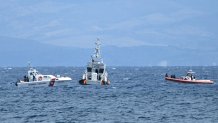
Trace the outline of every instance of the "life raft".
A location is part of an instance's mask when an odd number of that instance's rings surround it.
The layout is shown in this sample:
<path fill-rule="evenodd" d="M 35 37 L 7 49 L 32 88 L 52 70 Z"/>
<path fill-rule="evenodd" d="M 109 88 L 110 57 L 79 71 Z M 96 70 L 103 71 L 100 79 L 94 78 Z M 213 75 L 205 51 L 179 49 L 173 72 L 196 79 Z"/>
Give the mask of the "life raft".
<path fill-rule="evenodd" d="M 110 81 L 109 80 L 107 81 L 102 80 L 101 83 L 101 85 L 110 85 Z"/>
<path fill-rule="evenodd" d="M 88 80 L 82 79 L 78 82 L 82 85 L 87 85 L 87 81 Z"/>

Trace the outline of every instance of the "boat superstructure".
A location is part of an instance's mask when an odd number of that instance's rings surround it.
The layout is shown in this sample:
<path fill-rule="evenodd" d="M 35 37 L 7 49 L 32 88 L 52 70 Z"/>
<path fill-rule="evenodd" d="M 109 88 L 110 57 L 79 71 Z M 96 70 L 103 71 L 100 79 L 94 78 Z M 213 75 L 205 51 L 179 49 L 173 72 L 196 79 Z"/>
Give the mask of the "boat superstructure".
<path fill-rule="evenodd" d="M 82 77 L 82 78 L 79 82 L 79 83 L 84 85 L 89 84 L 98 84 L 105 85 L 105 84 L 109 85 L 110 83 L 110 81 L 108 79 L 108 74 L 106 70 L 106 64 L 103 63 L 103 60 L 101 56 L 100 49 L 100 45 L 101 45 L 99 40 L 98 38 L 95 44 L 96 45 L 95 52 L 91 57 L 91 61 L 87 63 L 87 66 L 85 72 Z"/>

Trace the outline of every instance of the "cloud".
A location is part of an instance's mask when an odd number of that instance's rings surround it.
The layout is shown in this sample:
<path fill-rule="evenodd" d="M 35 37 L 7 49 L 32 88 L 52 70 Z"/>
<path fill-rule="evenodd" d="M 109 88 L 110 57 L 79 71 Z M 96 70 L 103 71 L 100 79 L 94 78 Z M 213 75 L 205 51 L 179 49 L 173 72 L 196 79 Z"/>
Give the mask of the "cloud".
<path fill-rule="evenodd" d="M 89 35 L 87 35 L 82 37 L 78 36 L 79 37 L 68 36 L 53 38 L 46 40 L 45 40 L 41 43 L 44 43 L 54 45 L 66 47 L 72 47 L 87 48 L 92 48 L 96 40 L 97 36 Z"/>
<path fill-rule="evenodd" d="M 57 38 L 53 40 L 49 40 L 45 42 L 47 43 L 60 46 L 71 47 L 89 48 L 93 47 L 93 45 L 96 40 L 96 38 L 99 38 L 101 41 L 103 46 L 108 46 L 125 47 L 130 47 L 139 46 L 148 45 L 150 46 L 155 44 L 146 44 L 145 42 L 130 38 L 126 37 L 120 38 L 116 38 L 108 36 L 101 36 L 87 35 L 83 37 L 72 37 L 70 36 L 62 38 Z"/>
<path fill-rule="evenodd" d="M 139 46 L 146 45 L 146 43 L 142 41 L 137 40 L 132 38 L 126 37 L 118 38 L 108 37 L 104 42 L 105 45 L 110 45 L 120 47 L 128 47 Z"/>
<path fill-rule="evenodd" d="M 14 8 L 17 12 L 19 16 L 31 16 L 35 14 L 53 14 L 57 13 L 61 11 L 65 11 L 73 8 L 77 5 L 73 4 L 65 4 L 61 2 L 45 1 L 40 1 L 42 2 L 37 2 L 30 5 L 27 5 L 17 4 L 17 7 Z"/>
<path fill-rule="evenodd" d="M 59 37 L 68 36 L 71 34 L 69 33 L 73 31 L 72 30 L 67 28 L 63 28 L 65 29 L 61 29 L 47 32 L 44 33 L 45 39 L 50 38 Z"/>
<path fill-rule="evenodd" d="M 48 22 L 48 23 L 36 26 L 34 26 L 34 29 L 37 30 L 43 30 L 48 28 L 52 28 L 56 27 L 61 26 L 61 22 L 58 20 L 52 20 Z"/>
<path fill-rule="evenodd" d="M 91 26 L 90 31 L 99 32 L 103 31 L 104 29 L 101 27 L 97 25 L 93 25 L 95 26 Z"/>
<path fill-rule="evenodd" d="M 186 20 L 195 18 L 201 16 L 205 15 L 204 14 L 203 12 L 195 10 L 189 9 L 181 9 L 179 10 L 167 13 L 155 13 L 149 14 L 145 16 L 144 17 L 145 21 L 151 24 L 157 24 L 174 23 L 178 23 L 178 22 Z"/>
<path fill-rule="evenodd" d="M 213 37 L 213 33 L 206 31 L 198 27 L 182 25 L 180 26 L 172 27 L 168 29 L 166 29 L 166 33 L 170 34 L 168 35 L 178 36 L 176 37 L 181 36 L 190 36 L 203 37 L 207 38 L 209 37 Z"/>
<path fill-rule="evenodd" d="M 92 44 L 88 42 L 99 36 L 106 40 L 105 44 L 123 47 L 140 46 L 148 45 L 151 46 L 166 46 L 170 44 L 179 45 L 189 42 L 187 40 L 199 39 L 200 40 L 210 38 L 216 39 L 215 31 L 211 31 L 204 27 L 206 24 L 199 22 L 202 25 L 192 24 L 199 21 L 199 19 L 204 18 L 207 13 L 198 9 L 176 4 L 180 2 L 172 1 L 163 2 L 141 1 L 136 3 L 131 1 L 126 1 L 123 6 L 117 5 L 123 3 L 123 1 L 101 2 L 96 1 L 92 2 L 84 2 L 48 1 L 41 0 L 37 1 L 16 1 L 4 2 L 0 5 L 1 12 L 0 10 L 1 23 L 0 36 L 13 36 L 21 38 L 31 39 L 57 45 L 64 46 L 87 47 L 86 44 Z M 158 6 L 163 4 L 166 6 Z"/>

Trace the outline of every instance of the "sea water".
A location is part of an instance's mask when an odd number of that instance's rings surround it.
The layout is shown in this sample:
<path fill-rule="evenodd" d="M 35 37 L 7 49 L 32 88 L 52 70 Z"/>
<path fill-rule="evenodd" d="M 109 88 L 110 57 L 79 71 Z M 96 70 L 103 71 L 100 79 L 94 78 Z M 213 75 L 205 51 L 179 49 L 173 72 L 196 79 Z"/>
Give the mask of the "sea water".
<path fill-rule="evenodd" d="M 14 68 L 10 69 L 4 68 L 0 68 L 0 123 L 7 123 L 44 122 L 66 122 L 97 123 L 112 123 L 135 122 L 139 123 L 150 122 L 172 122 L 181 123 L 188 122 L 207 123 L 211 122 L 216 123 L 218 122 L 218 67 L 136 67 L 109 67 L 108 70 L 111 85 L 107 86 L 97 85 L 79 85 L 78 80 L 81 79 L 84 69 L 83 67 L 39 67 L 38 70 L 44 74 L 59 74 L 72 77 L 72 79 L 67 86 L 45 87 L 38 87 L 20 88 L 15 86 L 15 82 L 23 77 L 27 70 L 27 68 Z M 211 79 L 215 81 L 215 84 L 204 85 L 196 84 L 184 84 L 165 81 L 164 78 L 165 73 L 181 76 L 185 74 L 189 69 L 191 69 L 196 72 L 196 77 L 200 79 Z"/>

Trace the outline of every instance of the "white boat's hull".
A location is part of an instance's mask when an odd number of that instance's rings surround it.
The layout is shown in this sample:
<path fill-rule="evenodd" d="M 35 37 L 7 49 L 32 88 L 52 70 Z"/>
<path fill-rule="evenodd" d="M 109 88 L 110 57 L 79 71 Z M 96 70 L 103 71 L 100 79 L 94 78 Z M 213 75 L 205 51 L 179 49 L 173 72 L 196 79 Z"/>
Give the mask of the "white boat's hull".
<path fill-rule="evenodd" d="M 58 80 L 57 82 L 56 80 L 54 86 L 67 85 L 68 85 L 70 80 Z"/>
<path fill-rule="evenodd" d="M 20 87 L 24 87 L 37 86 L 49 86 L 50 81 L 37 81 L 27 82 L 19 81 L 21 82 L 17 82 L 16 85 L 16 86 Z"/>
<path fill-rule="evenodd" d="M 59 77 L 61 78 L 57 78 L 55 81 L 55 85 L 54 83 L 55 86 L 64 85 L 66 85 L 70 82 L 68 81 L 72 81 L 72 79 L 68 77 Z"/>
<path fill-rule="evenodd" d="M 28 82 L 20 81 L 16 83 L 16 86 L 20 87 L 24 87 L 37 86 L 53 86 L 66 85 L 70 82 L 69 81 L 73 80 L 69 78 L 70 79 L 61 79 L 55 80 L 53 84 L 51 84 L 51 81 L 34 81 Z"/>

